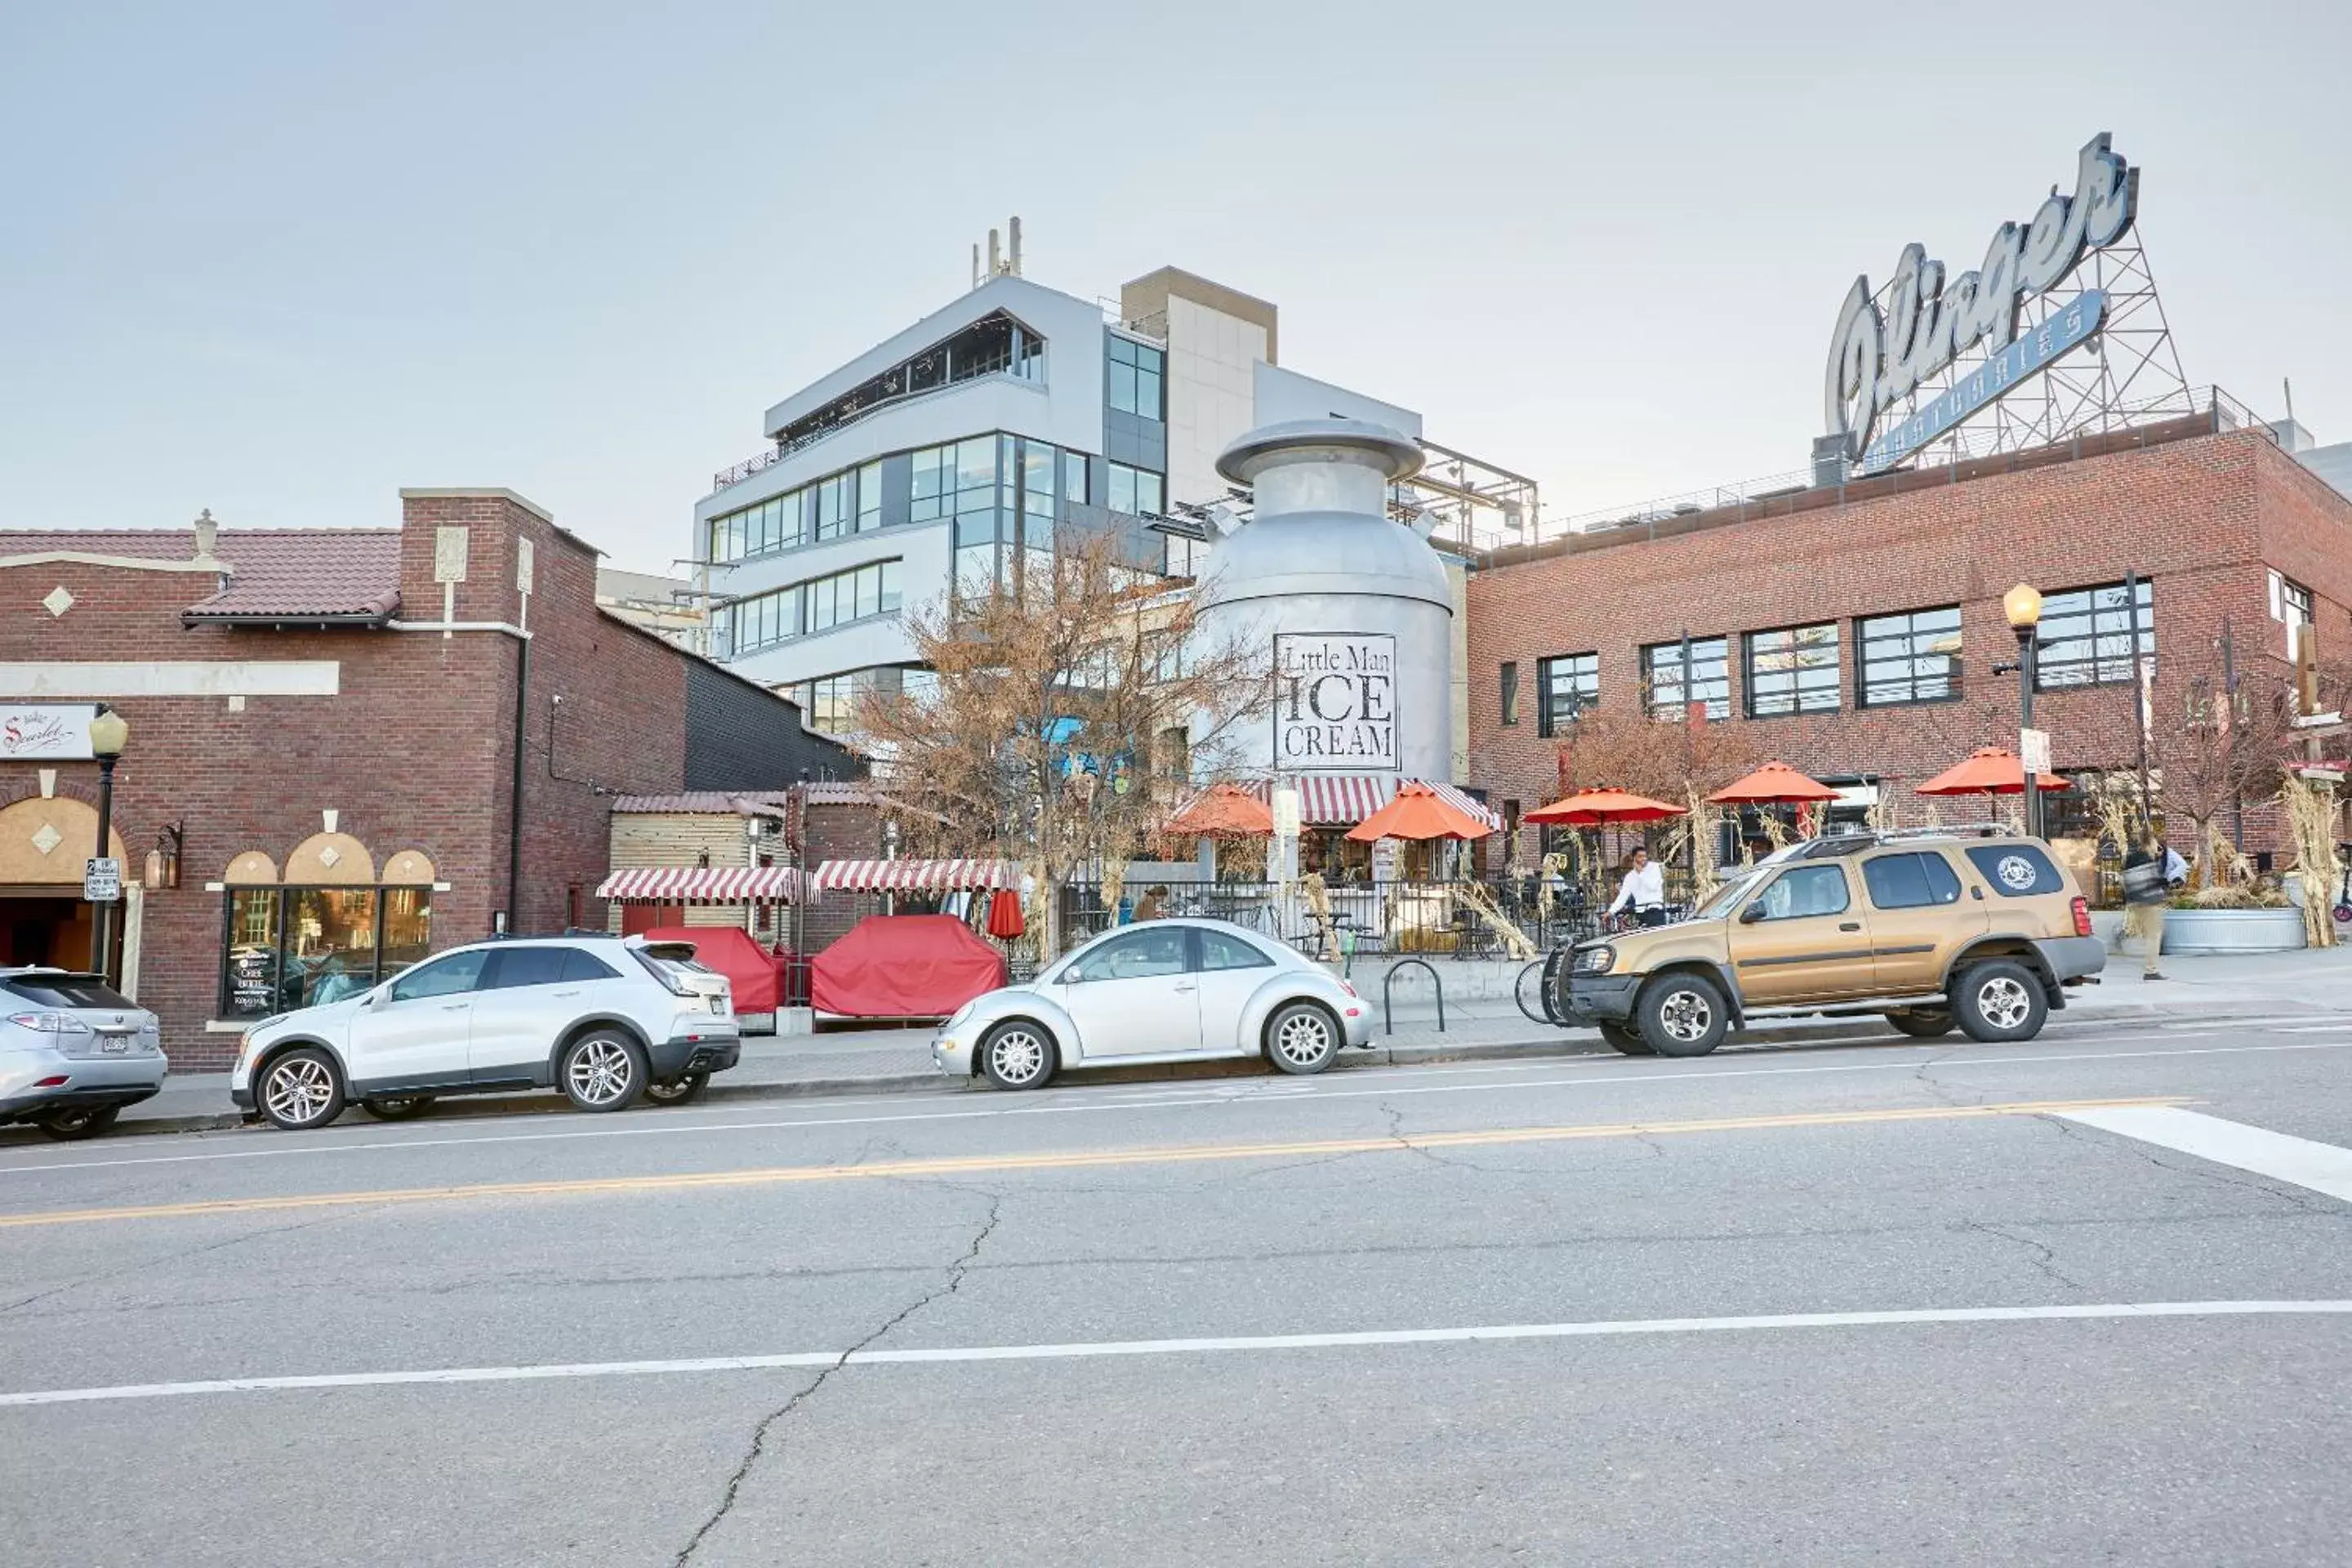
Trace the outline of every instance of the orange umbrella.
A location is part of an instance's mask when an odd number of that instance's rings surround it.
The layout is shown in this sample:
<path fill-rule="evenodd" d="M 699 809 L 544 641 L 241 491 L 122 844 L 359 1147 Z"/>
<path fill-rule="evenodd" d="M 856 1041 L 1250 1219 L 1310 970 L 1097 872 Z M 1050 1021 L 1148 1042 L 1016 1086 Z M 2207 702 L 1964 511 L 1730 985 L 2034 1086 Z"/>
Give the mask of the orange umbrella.
<path fill-rule="evenodd" d="M 1172 836 L 1223 837 L 1271 837 L 1275 828 L 1268 805 L 1246 790 L 1230 784 L 1217 784 L 1193 799 L 1170 821 L 1165 831 Z"/>
<path fill-rule="evenodd" d="M 1979 747 L 1967 760 L 1916 787 L 1915 793 L 1925 795 L 2022 795 L 2025 789 L 2023 766 L 2017 755 L 2009 750 L 1993 747 Z M 2067 780 L 2047 773 L 2036 773 L 2035 786 L 2044 792 L 2069 788 Z"/>
<path fill-rule="evenodd" d="M 1840 799 L 1839 792 L 1778 761 L 1770 761 L 1746 776 L 1706 797 L 1709 805 L 1818 804 Z"/>
<path fill-rule="evenodd" d="M 1599 789 L 1582 791 L 1527 813 L 1523 820 L 1533 823 L 1593 827 L 1610 823 L 1636 823 L 1655 821 L 1687 814 L 1687 809 L 1615 789 Z"/>
<path fill-rule="evenodd" d="M 1424 783 L 1406 781 L 1390 801 L 1349 832 L 1347 838 L 1366 843 L 1387 837 L 1420 840 L 1447 838 L 1465 840 L 1485 837 L 1494 831 L 1488 825 L 1454 806 Z"/>

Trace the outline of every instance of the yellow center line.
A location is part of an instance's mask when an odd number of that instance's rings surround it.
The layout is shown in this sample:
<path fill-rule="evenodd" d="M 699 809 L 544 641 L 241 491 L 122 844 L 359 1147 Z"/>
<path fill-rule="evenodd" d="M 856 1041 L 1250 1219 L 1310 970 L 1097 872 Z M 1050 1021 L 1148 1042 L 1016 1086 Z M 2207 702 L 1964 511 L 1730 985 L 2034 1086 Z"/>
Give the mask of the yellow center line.
<path fill-rule="evenodd" d="M 698 1173 L 338 1192 L 0 1215 L 0 1229 L 121 1220 L 173 1218 L 336 1207 L 534 1196 L 605 1194 L 903 1177 L 928 1177 L 1331 1155 L 1387 1151 L 1452 1149 L 1676 1134 L 2031 1116 L 2095 1108 L 2181 1105 L 2186 1099 L 2173 1097 L 2051 1101 L 1504 1129 L 1307 1142 L 1183 1145 L 899 1161 L 867 1164 L 762 1167 Z"/>

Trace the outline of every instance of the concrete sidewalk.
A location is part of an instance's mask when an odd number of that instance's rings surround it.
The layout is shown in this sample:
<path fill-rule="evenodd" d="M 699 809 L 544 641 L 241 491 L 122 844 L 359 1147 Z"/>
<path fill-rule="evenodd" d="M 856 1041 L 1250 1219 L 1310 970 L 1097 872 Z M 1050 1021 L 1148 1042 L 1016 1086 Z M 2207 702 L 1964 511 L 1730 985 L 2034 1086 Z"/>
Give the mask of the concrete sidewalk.
<path fill-rule="evenodd" d="M 2352 1014 L 2352 947 L 2273 954 L 2166 958 L 2164 982 L 2143 982 L 2136 956 L 2114 957 L 2103 984 L 2071 991 L 2065 1019 L 2190 1020 L 2308 1013 L 2317 1016 Z M 1446 1028 L 1441 1032 L 1425 975 L 1398 983 L 1394 1032 L 1381 1032 L 1377 978 L 1360 968 L 1354 981 L 1374 1010 L 1375 1047 L 1344 1053 L 1339 1067 L 1591 1054 L 1607 1049 L 1591 1030 L 1561 1030 L 1527 1019 L 1486 965 L 1436 963 L 1447 984 Z M 928 1090 L 947 1087 L 929 1056 L 929 1026 L 901 1029 L 835 1030 L 811 1036 L 749 1037 L 740 1066 L 714 1080 L 701 1103 Z M 173 1074 L 159 1095 L 125 1111 L 117 1128 L 123 1132 L 184 1131 L 235 1127 L 243 1120 L 227 1098 L 227 1074 Z M 1740 1038 L 1799 1042 L 1851 1036 L 1877 1026 L 1867 1016 L 1780 1022 L 1744 1032 Z M 450 1099 L 435 1114 L 494 1114 L 568 1109 L 561 1095 L 550 1094 Z M 1255 1063 L 1216 1064 L 1192 1068 L 1104 1069 L 1097 1079 L 1262 1070 Z M 48 1142 L 31 1128 L 0 1129 L 0 1147 Z"/>

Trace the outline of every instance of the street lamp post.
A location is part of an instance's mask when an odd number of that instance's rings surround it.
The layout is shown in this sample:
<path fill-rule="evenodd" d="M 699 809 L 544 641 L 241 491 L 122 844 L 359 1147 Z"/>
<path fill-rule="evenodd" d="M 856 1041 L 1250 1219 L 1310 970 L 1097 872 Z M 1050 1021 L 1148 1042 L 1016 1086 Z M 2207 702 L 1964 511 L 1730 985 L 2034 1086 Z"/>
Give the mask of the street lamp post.
<path fill-rule="evenodd" d="M 2004 614 L 2017 638 L 2021 731 L 2033 729 L 2033 701 L 2037 675 L 2038 631 L 2043 596 L 2028 584 L 2018 584 L 2003 596 Z M 2042 805 L 2035 770 L 2023 755 L 2023 741 L 2021 733 L 2020 756 L 2023 787 L 2023 821 L 2028 836 L 2042 837 Z"/>
<path fill-rule="evenodd" d="M 118 759 L 127 744 L 128 726 L 120 714 L 101 703 L 91 721 L 89 731 L 94 756 L 100 769 L 96 858 L 108 858 L 114 773 Z M 107 974 L 110 944 L 111 904 L 100 900 L 93 908 L 90 972 L 101 975 Z"/>

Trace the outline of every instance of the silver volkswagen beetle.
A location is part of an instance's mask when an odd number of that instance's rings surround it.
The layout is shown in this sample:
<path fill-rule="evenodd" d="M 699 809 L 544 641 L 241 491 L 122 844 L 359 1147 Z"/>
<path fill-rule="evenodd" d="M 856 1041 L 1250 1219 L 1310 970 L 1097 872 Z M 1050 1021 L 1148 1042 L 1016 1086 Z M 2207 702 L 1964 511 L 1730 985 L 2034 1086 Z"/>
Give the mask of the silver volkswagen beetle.
<path fill-rule="evenodd" d="M 951 1016 L 933 1040 L 934 1059 L 950 1077 L 984 1076 L 1001 1089 L 1039 1089 L 1061 1069 L 1262 1056 L 1286 1073 L 1321 1072 L 1342 1047 L 1370 1044 L 1370 1016 L 1352 986 L 1285 944 L 1219 920 L 1170 918 L 1113 929 L 1048 964 L 1032 983 L 987 992 Z"/>

